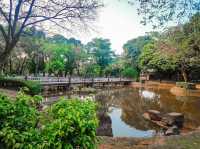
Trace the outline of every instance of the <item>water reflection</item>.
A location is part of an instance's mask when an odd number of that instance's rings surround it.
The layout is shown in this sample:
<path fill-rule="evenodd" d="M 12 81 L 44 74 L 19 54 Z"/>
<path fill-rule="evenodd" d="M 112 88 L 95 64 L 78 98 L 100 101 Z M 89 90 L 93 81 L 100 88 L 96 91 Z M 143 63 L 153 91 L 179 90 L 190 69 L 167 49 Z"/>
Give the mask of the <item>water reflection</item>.
<path fill-rule="evenodd" d="M 122 114 L 122 109 L 113 107 L 111 107 L 109 108 L 113 110 L 110 110 L 109 116 L 111 117 L 112 123 L 113 136 L 128 137 L 149 137 L 154 135 L 156 133 L 152 130 L 149 130 L 145 131 L 141 130 L 137 130 L 136 128 L 130 126 L 126 123 L 123 121 Z"/>
<path fill-rule="evenodd" d="M 100 126 L 97 131 L 98 135 L 117 136 L 123 136 L 130 137 L 128 136 L 137 137 L 150 137 L 155 134 L 155 131 L 159 133 L 160 129 L 150 122 L 145 120 L 142 116 L 143 113 L 150 109 L 154 109 L 163 112 L 161 113 L 178 112 L 185 114 L 185 119 L 184 128 L 194 129 L 200 126 L 200 97 L 196 96 L 195 97 L 189 96 L 180 96 L 172 94 L 169 89 L 158 88 L 154 87 L 155 88 L 132 88 L 110 89 L 105 89 L 94 94 L 78 94 L 70 93 L 66 95 L 66 98 L 70 98 L 79 97 L 83 98 L 89 96 L 99 102 L 101 106 L 99 108 L 98 113 L 98 117 L 100 121 Z M 51 103 L 57 101 L 58 97 L 49 98 L 47 102 Z"/>
<path fill-rule="evenodd" d="M 186 121 L 184 125 L 186 129 L 187 128 L 193 129 L 200 126 L 200 99 L 197 97 L 179 97 L 171 94 L 168 89 L 160 89 L 156 88 L 152 89 L 138 88 L 122 88 L 124 89 L 112 90 L 107 90 L 96 95 L 96 100 L 100 102 L 102 106 L 106 108 L 110 117 L 112 121 L 112 130 L 114 136 L 122 136 L 145 137 L 149 137 L 155 134 L 152 130 L 159 131 L 159 128 L 153 124 L 145 120 L 142 116 L 144 112 L 150 109 L 155 109 L 165 113 L 173 112 L 177 112 L 184 113 Z"/>

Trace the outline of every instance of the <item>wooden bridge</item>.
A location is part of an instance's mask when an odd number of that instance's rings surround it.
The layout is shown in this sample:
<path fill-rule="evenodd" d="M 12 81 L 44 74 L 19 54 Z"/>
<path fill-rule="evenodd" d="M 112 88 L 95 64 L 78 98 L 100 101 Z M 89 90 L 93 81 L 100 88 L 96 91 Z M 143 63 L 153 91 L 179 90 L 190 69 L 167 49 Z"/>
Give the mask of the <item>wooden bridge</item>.
<path fill-rule="evenodd" d="M 29 76 L 27 77 L 21 76 L 17 76 L 19 77 L 7 77 L 8 79 L 12 79 L 27 80 L 36 81 L 40 83 L 42 87 L 42 93 L 45 95 L 53 94 L 62 92 L 69 91 L 70 89 L 78 87 L 79 91 L 80 90 L 85 87 L 102 87 L 106 86 L 111 87 L 128 85 L 132 83 L 133 80 L 132 79 L 122 78 L 115 78 L 111 77 L 105 78 L 90 78 L 72 77 L 33 77 Z M 4 86 L 11 87 L 18 87 L 16 83 L 15 85 L 15 82 L 9 82 L 5 83 L 4 81 L 3 86 L 6 87 Z"/>
<path fill-rule="evenodd" d="M 122 78 L 115 78 L 111 77 L 105 78 L 90 78 L 72 77 L 73 78 L 65 77 L 24 77 L 23 79 L 27 80 L 38 81 L 43 86 L 60 86 L 77 85 L 89 85 L 94 84 L 92 85 L 99 84 L 104 84 L 102 85 L 109 84 L 125 84 L 123 85 L 129 84 L 133 81 L 132 79 Z"/>

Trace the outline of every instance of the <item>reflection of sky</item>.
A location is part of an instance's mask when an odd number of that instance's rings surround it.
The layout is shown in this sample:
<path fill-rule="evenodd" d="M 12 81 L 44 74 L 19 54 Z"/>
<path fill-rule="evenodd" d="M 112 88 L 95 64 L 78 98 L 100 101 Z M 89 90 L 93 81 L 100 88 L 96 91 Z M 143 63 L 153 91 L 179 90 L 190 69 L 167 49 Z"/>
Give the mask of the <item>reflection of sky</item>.
<path fill-rule="evenodd" d="M 121 109 L 112 107 L 112 110 L 108 110 L 112 112 L 109 113 L 109 115 L 111 118 L 112 122 L 112 126 L 113 136 L 118 137 L 149 137 L 153 136 L 154 132 L 155 131 L 150 130 L 148 131 L 144 131 L 138 130 L 133 127 L 131 127 L 121 120 L 122 111 Z"/>
<path fill-rule="evenodd" d="M 151 99 L 155 98 L 156 94 L 153 92 L 147 90 L 143 90 L 145 91 L 142 91 L 142 97 Z"/>

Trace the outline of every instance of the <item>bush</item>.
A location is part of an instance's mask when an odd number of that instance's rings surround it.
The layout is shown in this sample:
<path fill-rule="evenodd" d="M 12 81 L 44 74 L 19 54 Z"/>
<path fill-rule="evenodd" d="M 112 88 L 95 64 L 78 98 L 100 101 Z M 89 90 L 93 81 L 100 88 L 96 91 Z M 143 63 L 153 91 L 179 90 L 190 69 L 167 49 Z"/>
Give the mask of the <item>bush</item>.
<path fill-rule="evenodd" d="M 37 106 L 42 99 L 40 96 L 33 96 L 33 97 L 26 95 L 22 92 L 20 92 L 15 100 L 11 99 L 4 95 L 0 95 L 0 147 L 3 146 L 4 148 L 37 149 L 57 148 L 60 149 L 72 149 L 77 147 L 85 149 L 85 148 L 90 149 L 96 148 L 96 131 L 97 125 L 96 108 L 96 104 L 93 102 L 88 100 L 84 101 L 76 100 L 67 100 L 63 99 L 53 105 L 42 112 L 37 109 Z"/>
<path fill-rule="evenodd" d="M 0 142 L 7 148 L 36 148 L 38 147 L 37 142 L 41 140 L 39 132 L 39 129 L 37 129 L 37 123 L 39 119 L 39 113 L 35 106 L 39 102 L 37 96 L 32 97 L 24 95 L 25 94 L 21 92 L 17 95 L 16 100 L 14 100 L 9 98 L 3 95 L 0 95 L 0 124 L 1 122 L 0 131 Z"/>
<path fill-rule="evenodd" d="M 125 68 L 122 72 L 122 76 L 124 77 L 136 79 L 138 78 L 139 74 L 136 69 L 135 69 L 131 67 L 127 67 L 129 68 Z"/>
<path fill-rule="evenodd" d="M 40 86 L 39 82 L 33 81 L 27 81 L 18 79 L 14 79 L 8 78 L 0 77 L 0 86 L 4 86 L 5 85 L 3 84 L 7 84 L 5 86 L 9 87 L 17 87 L 15 88 L 27 87 L 28 89 L 26 93 L 27 93 L 31 95 L 36 95 L 41 93 L 41 88 L 42 90 L 41 84 Z"/>
<path fill-rule="evenodd" d="M 93 102 L 88 100 L 84 101 L 76 100 L 68 100 L 62 99 L 57 103 L 53 105 L 49 111 L 51 115 L 53 121 L 44 127 L 45 140 L 49 140 L 48 143 L 47 147 L 50 148 L 69 148 L 73 149 L 77 147 L 83 148 L 86 149 L 92 149 L 96 147 L 96 131 L 97 125 L 96 110 L 96 106 Z"/>
<path fill-rule="evenodd" d="M 176 82 L 176 86 L 179 87 L 187 89 L 196 89 L 196 84 L 195 83 L 181 82 Z"/>

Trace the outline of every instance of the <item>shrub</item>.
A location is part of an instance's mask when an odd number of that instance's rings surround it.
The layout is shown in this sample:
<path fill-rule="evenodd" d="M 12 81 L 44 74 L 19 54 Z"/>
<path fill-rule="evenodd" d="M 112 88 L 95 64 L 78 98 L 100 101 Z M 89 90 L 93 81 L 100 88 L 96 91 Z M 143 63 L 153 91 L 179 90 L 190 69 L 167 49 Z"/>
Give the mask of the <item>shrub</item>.
<path fill-rule="evenodd" d="M 91 149 L 95 148 L 96 142 L 96 132 L 97 124 L 96 110 L 96 106 L 93 102 L 88 100 L 84 101 L 78 100 L 69 100 L 61 99 L 58 103 L 54 104 L 49 110 L 49 112 L 51 116 L 53 121 L 44 127 L 45 140 L 48 140 L 48 148 L 69 148 L 73 149 L 77 147 Z"/>
<path fill-rule="evenodd" d="M 35 95 L 40 94 L 42 88 L 40 84 L 38 83 L 40 82 L 32 81 L 28 81 L 17 79 L 8 78 L 0 77 L 0 85 L 3 86 L 4 86 L 5 83 L 8 87 L 12 86 L 11 87 L 21 88 L 19 87 L 27 87 L 28 89 L 26 93 L 30 94 L 31 95 Z"/>
<path fill-rule="evenodd" d="M 33 96 L 33 97 L 26 95 L 22 92 L 19 93 L 15 100 L 3 95 L 0 95 L 0 147 L 3 146 L 4 148 L 37 149 L 57 148 L 60 149 L 73 149 L 77 147 L 85 149 L 91 149 L 96 148 L 96 131 L 97 125 L 96 108 L 96 104 L 93 102 L 88 100 L 84 101 L 76 100 L 67 100 L 63 99 L 53 105 L 42 112 L 37 109 L 37 105 L 39 104 L 42 99 L 40 96 Z"/>
<path fill-rule="evenodd" d="M 125 68 L 122 72 L 122 76 L 125 77 L 136 79 L 137 79 L 139 74 L 138 74 L 137 70 L 131 67 L 127 67 L 129 68 Z"/>
<path fill-rule="evenodd" d="M 36 148 L 38 147 L 38 143 L 41 139 L 40 138 L 39 130 L 36 128 L 39 116 L 39 112 L 37 110 L 35 106 L 35 103 L 39 103 L 38 98 L 28 96 L 21 92 L 17 95 L 16 100 L 14 100 L 9 98 L 3 95 L 0 96 L 0 120 L 1 124 L 0 131 L 0 142 L 7 148 Z"/>

